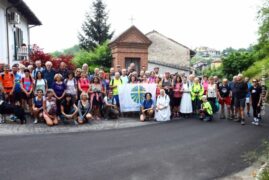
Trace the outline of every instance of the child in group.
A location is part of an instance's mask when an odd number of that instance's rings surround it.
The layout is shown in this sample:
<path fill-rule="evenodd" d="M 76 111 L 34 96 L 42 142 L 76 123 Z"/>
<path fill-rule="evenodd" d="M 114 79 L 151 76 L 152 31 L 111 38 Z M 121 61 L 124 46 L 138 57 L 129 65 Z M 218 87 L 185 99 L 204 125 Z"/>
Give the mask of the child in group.
<path fill-rule="evenodd" d="M 205 122 L 212 121 L 213 119 L 213 112 L 211 104 L 208 102 L 207 97 L 208 96 L 204 95 L 202 97 L 202 102 L 200 112 L 200 120 L 207 121 Z"/>
<path fill-rule="evenodd" d="M 145 94 L 145 101 L 144 99 L 143 103 L 141 107 L 141 110 L 140 121 L 150 120 L 148 119 L 151 118 L 154 116 L 154 103 L 152 99 L 152 94 L 148 92 L 148 93 Z"/>
<path fill-rule="evenodd" d="M 38 119 L 40 119 L 44 116 L 42 115 L 43 113 L 43 100 L 44 102 L 43 94 L 43 90 L 41 89 L 39 89 L 35 92 L 37 92 L 37 96 L 34 97 L 33 101 L 33 105 L 32 109 L 33 108 L 34 124 L 37 124 L 38 123 Z"/>

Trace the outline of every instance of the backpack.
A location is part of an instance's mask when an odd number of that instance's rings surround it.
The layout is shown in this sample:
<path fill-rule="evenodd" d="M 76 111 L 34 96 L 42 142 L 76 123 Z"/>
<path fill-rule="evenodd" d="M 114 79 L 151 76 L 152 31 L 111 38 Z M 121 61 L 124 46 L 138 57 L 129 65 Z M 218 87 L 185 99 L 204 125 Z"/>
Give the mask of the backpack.
<path fill-rule="evenodd" d="M 1 75 L 2 81 L 4 78 L 5 74 L 3 72 Z M 12 78 L 14 77 L 13 73 L 10 74 Z"/>
<path fill-rule="evenodd" d="M 114 84 L 114 79 L 112 79 L 112 87 Z M 121 78 L 120 77 L 121 85 L 123 83 Z"/>
<path fill-rule="evenodd" d="M 29 76 L 30 82 L 33 83 L 33 80 L 31 76 Z M 20 80 L 22 80 L 22 84 L 24 84 L 24 81 L 25 77 L 24 77 Z"/>
<path fill-rule="evenodd" d="M 77 82 L 75 78 L 73 78 L 74 86 L 75 87 L 77 87 Z M 65 79 L 64 82 L 65 85 L 67 86 L 68 79 Z"/>

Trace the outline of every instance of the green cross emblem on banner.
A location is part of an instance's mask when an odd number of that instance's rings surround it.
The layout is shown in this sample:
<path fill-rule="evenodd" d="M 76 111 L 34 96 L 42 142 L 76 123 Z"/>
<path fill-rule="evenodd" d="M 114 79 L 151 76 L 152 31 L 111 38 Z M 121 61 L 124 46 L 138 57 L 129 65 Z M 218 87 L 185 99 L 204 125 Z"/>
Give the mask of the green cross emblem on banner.
<path fill-rule="evenodd" d="M 131 93 L 131 97 L 134 102 L 140 104 L 142 104 L 144 100 L 144 96 L 146 92 L 146 90 L 143 86 L 137 85 L 139 86 L 134 86 L 136 87 L 132 88 Z"/>

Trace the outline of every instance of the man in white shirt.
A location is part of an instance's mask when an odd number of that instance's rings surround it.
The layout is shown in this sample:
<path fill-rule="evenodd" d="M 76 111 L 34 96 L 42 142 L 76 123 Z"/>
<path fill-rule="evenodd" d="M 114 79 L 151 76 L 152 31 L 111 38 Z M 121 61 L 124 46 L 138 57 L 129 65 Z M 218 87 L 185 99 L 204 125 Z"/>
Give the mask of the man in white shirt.
<path fill-rule="evenodd" d="M 126 69 L 122 69 L 122 73 L 121 77 L 123 84 L 127 84 L 129 80 L 128 76 L 127 75 L 127 70 Z"/>

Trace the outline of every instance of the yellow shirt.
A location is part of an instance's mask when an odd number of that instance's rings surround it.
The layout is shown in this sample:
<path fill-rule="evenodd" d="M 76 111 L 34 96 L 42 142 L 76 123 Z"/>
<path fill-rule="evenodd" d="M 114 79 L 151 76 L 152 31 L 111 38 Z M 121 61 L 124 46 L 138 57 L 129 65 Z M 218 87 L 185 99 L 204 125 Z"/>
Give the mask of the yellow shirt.
<path fill-rule="evenodd" d="M 113 95 L 118 95 L 118 88 L 121 84 L 122 86 L 122 80 L 120 78 L 118 79 L 115 78 L 110 81 L 110 86 L 118 86 L 115 88 L 113 88 L 112 93 L 113 91 Z"/>

